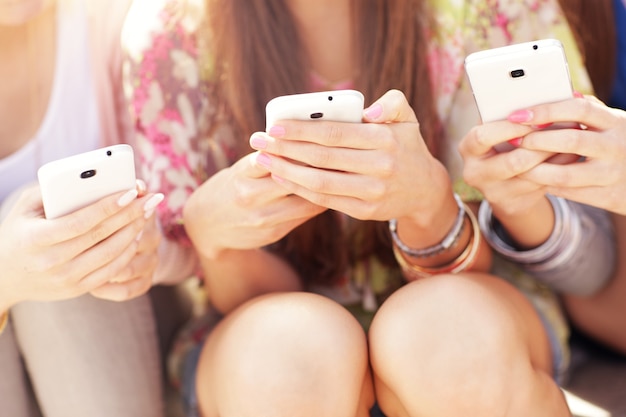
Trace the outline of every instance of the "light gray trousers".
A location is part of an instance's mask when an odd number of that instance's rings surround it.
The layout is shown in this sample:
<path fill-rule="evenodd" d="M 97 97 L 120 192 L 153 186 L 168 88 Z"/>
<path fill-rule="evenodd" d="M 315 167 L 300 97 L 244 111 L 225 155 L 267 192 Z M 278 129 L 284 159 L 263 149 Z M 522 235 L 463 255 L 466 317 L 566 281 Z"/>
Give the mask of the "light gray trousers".
<path fill-rule="evenodd" d="M 133 300 L 120 303 L 101 300 L 88 295 L 71 300 L 58 302 L 24 302 L 11 309 L 11 321 L 0 338 L 0 415 L 10 417 L 37 417 L 37 404 L 44 417 L 163 417 L 162 372 L 154 313 L 149 296 L 145 295 Z"/>

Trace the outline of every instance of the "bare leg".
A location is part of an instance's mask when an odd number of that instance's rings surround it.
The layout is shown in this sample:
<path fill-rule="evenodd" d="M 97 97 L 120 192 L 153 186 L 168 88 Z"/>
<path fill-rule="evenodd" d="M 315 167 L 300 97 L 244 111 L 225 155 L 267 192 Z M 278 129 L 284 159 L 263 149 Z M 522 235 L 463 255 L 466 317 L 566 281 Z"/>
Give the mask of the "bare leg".
<path fill-rule="evenodd" d="M 371 359 L 378 401 L 382 409 L 388 417 L 411 416 L 468 416 L 549 417 L 570 416 L 563 394 L 551 377 L 552 370 L 550 346 L 540 319 L 530 303 L 513 287 L 501 280 L 485 275 L 474 274 L 466 276 L 440 276 L 411 283 L 393 294 L 383 305 L 375 318 L 370 331 Z"/>
<path fill-rule="evenodd" d="M 204 417 L 251 417 L 255 416 L 290 417 L 366 417 L 374 401 L 367 356 L 366 338 L 361 326 L 344 308 L 329 299 L 313 294 L 294 292 L 262 296 L 247 303 L 223 319 L 210 335 L 203 350 L 198 368 L 197 389 L 201 412 Z"/>
<path fill-rule="evenodd" d="M 626 231 L 626 216 L 613 215 L 618 252 L 616 270 L 613 278 L 606 287 L 596 294 L 590 297 L 563 296 L 564 305 L 572 321 L 580 330 L 604 344 L 626 355 Z"/>
<path fill-rule="evenodd" d="M 12 327 L 10 323 L 0 337 L 0 405 L 3 415 L 14 417 L 31 417 L 37 415 L 34 408 L 34 400 L 30 391 L 19 351 L 14 336 Z"/>
<path fill-rule="evenodd" d="M 119 303 L 100 300 L 87 295 L 68 301 L 44 303 L 40 302 L 21 303 L 12 309 L 12 317 L 17 340 L 20 347 L 42 411 L 46 417 L 112 417 L 163 416 L 162 374 L 159 361 L 158 346 L 152 309 L 148 295 L 126 302 Z"/>

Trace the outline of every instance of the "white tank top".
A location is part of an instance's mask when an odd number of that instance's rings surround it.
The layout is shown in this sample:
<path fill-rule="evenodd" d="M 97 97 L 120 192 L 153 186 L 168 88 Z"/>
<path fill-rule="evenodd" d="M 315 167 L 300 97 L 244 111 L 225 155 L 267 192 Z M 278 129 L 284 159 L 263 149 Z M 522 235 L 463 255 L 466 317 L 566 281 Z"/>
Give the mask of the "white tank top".
<path fill-rule="evenodd" d="M 97 105 L 97 100 L 90 61 L 89 38 L 86 13 L 83 1 L 89 0 L 63 0 L 57 2 L 57 51 L 53 82 L 48 106 L 41 125 L 35 136 L 20 149 L 7 157 L 0 159 L 0 203 L 15 189 L 25 184 L 36 180 L 37 169 L 44 163 L 66 156 L 95 149 L 101 142 Z"/>

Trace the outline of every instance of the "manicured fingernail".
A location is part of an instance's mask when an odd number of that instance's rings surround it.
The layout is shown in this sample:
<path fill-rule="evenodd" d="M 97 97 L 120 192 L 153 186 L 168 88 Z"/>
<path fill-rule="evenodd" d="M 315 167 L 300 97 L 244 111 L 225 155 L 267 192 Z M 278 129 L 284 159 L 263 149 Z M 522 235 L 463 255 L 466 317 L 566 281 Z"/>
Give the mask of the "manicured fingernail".
<path fill-rule="evenodd" d="M 368 119 L 373 120 L 377 119 L 382 113 L 383 111 L 382 105 L 378 103 L 376 103 L 365 110 L 365 115 Z"/>
<path fill-rule="evenodd" d="M 147 220 L 153 213 L 155 208 L 163 201 L 164 197 L 165 196 L 161 193 L 157 193 L 145 202 L 143 209 L 144 209 L 144 216 Z"/>
<path fill-rule="evenodd" d="M 574 91 L 573 96 L 576 98 L 583 98 L 584 96 L 583 94 L 577 91 Z"/>
<path fill-rule="evenodd" d="M 544 129 L 551 126 L 553 124 L 551 123 L 544 123 L 546 124 L 534 125 L 532 126 L 535 128 L 540 129 Z"/>
<path fill-rule="evenodd" d="M 507 142 L 515 147 L 517 147 L 521 146 L 523 138 L 521 137 L 517 138 L 515 138 L 507 141 Z"/>
<path fill-rule="evenodd" d="M 269 156 L 263 153 L 259 153 L 257 156 L 256 160 L 258 164 L 268 169 L 271 167 L 271 160 Z"/>
<path fill-rule="evenodd" d="M 268 131 L 269 135 L 276 138 L 280 138 L 284 136 L 286 132 L 285 128 L 280 126 L 272 126 Z"/>
<path fill-rule="evenodd" d="M 257 136 L 253 136 L 250 141 L 250 144 L 253 149 L 262 150 L 260 149 L 265 149 L 267 146 L 267 142 L 264 138 Z"/>
<path fill-rule="evenodd" d="M 138 191 L 135 189 L 133 189 L 128 191 L 124 194 L 118 199 L 117 203 L 120 207 L 124 207 L 131 203 L 131 202 L 135 200 L 138 195 Z"/>
<path fill-rule="evenodd" d="M 508 120 L 515 123 L 521 123 L 530 121 L 533 117 L 534 116 L 532 111 L 528 110 L 519 110 L 512 113 L 508 116 Z"/>

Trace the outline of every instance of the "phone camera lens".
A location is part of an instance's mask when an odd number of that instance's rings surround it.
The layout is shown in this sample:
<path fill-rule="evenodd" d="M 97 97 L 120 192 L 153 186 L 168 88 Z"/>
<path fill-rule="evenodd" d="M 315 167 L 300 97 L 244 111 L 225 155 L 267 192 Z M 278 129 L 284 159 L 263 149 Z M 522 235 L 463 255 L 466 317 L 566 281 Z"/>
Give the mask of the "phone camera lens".
<path fill-rule="evenodd" d="M 108 155 L 106 156 L 111 156 L 112 155 L 112 151 L 111 150 L 107 150 L 106 154 Z"/>
<path fill-rule="evenodd" d="M 80 174 L 80 178 L 85 179 L 93 177 L 96 175 L 96 170 L 93 169 L 84 171 Z"/>
<path fill-rule="evenodd" d="M 332 101 L 333 100 L 333 96 L 328 96 L 328 101 Z"/>
<path fill-rule="evenodd" d="M 538 45 L 535 44 L 532 46 L 533 50 L 537 50 L 538 49 Z"/>
<path fill-rule="evenodd" d="M 310 114 L 310 118 L 313 119 L 321 119 L 323 117 L 323 113 L 321 112 L 317 112 Z"/>
<path fill-rule="evenodd" d="M 522 69 L 517 69 L 510 72 L 510 76 L 513 78 L 519 78 L 524 76 L 525 75 L 525 71 Z"/>

